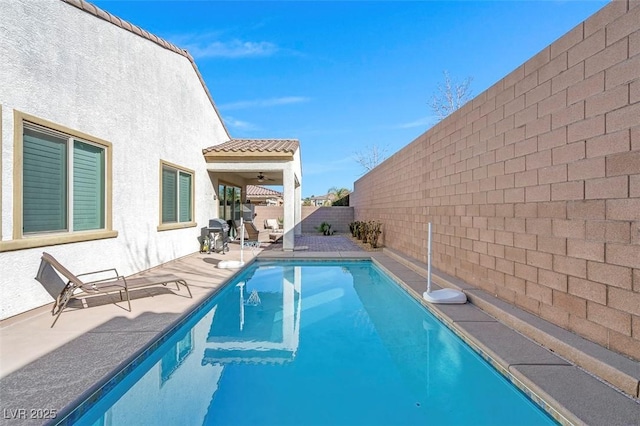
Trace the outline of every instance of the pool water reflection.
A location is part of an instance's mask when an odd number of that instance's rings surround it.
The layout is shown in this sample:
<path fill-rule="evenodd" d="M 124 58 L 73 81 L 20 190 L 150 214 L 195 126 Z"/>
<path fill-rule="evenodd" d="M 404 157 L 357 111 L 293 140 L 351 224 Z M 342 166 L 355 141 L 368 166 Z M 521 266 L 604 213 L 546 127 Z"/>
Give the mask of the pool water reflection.
<path fill-rule="evenodd" d="M 258 262 L 242 273 L 172 336 L 85 413 L 79 424 L 231 424 L 235 425 L 378 424 L 517 424 L 522 425 L 555 424 L 550 418 L 370 261 L 334 262 Z"/>

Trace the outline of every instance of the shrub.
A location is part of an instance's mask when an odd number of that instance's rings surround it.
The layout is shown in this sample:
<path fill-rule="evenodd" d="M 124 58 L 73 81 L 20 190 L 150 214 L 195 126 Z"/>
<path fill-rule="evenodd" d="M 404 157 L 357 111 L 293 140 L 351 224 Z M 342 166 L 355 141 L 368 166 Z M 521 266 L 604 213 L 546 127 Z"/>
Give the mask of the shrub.
<path fill-rule="evenodd" d="M 378 248 L 379 238 L 382 232 L 382 223 L 378 221 L 357 221 L 349 223 L 349 228 L 353 237 L 358 239 L 365 243 L 370 244 L 372 248 Z"/>
<path fill-rule="evenodd" d="M 350 232 L 353 237 L 356 237 L 356 226 L 357 222 L 353 222 L 349 223 L 349 228 Z"/>
<path fill-rule="evenodd" d="M 333 235 L 334 233 L 333 229 L 332 231 L 331 228 L 331 224 L 330 224 L 327 222 L 322 222 L 317 228 L 316 226 L 316 230 L 324 235 Z"/>
<path fill-rule="evenodd" d="M 378 240 L 381 233 L 382 223 L 378 221 L 370 221 L 367 227 L 368 235 L 367 239 L 373 249 L 378 247 Z"/>

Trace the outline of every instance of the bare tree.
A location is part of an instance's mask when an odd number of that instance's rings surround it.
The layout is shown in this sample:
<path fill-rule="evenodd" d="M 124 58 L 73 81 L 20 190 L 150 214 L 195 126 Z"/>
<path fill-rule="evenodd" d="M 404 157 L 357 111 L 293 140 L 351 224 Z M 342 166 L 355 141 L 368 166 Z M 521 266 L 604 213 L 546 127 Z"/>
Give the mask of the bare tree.
<path fill-rule="evenodd" d="M 472 98 L 472 91 L 470 86 L 472 81 L 472 77 L 468 77 L 460 83 L 450 77 L 447 70 L 443 71 L 444 77 L 444 81 L 437 86 L 437 91 L 432 97 L 430 106 L 434 114 L 441 120 L 448 116 L 463 105 Z"/>
<path fill-rule="evenodd" d="M 382 147 L 376 144 L 371 145 L 373 146 L 366 146 L 364 150 L 354 152 L 354 159 L 359 165 L 363 167 L 365 173 L 371 170 L 381 163 L 386 159 L 387 147 Z"/>

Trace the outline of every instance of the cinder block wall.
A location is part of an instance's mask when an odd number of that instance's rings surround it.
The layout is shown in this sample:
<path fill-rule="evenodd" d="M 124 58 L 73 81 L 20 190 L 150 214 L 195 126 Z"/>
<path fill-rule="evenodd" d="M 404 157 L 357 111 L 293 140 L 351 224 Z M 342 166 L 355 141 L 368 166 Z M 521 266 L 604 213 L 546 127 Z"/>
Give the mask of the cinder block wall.
<path fill-rule="evenodd" d="M 351 198 L 356 220 L 381 219 L 386 230 L 383 244 L 426 263 L 427 221 L 434 224 L 433 265 L 528 311 L 606 347 L 639 360 L 640 356 L 640 1 L 613 1 L 356 182 Z"/>
<path fill-rule="evenodd" d="M 354 211 L 353 207 L 343 207 L 339 206 L 331 207 L 324 207 L 302 206 L 302 233 L 317 233 L 316 227 L 317 227 L 323 222 L 327 222 L 332 225 L 332 230 L 341 233 L 349 233 L 349 223 L 354 221 Z"/>
<path fill-rule="evenodd" d="M 317 233 L 316 228 L 323 222 L 331 223 L 333 231 L 341 233 L 349 233 L 349 223 L 354 221 L 354 211 L 353 207 L 326 207 L 302 206 L 301 216 L 302 220 L 302 232 L 310 234 Z M 258 229 L 263 229 L 263 224 L 265 219 L 273 219 L 282 218 L 284 215 L 282 206 L 256 206 L 255 211 L 257 214 L 255 221 Z"/>
<path fill-rule="evenodd" d="M 256 205 L 254 207 L 256 215 L 254 219 L 254 223 L 256 227 L 260 230 L 264 230 L 264 221 L 267 219 L 273 219 L 284 218 L 284 211 L 282 206 L 260 206 Z"/>

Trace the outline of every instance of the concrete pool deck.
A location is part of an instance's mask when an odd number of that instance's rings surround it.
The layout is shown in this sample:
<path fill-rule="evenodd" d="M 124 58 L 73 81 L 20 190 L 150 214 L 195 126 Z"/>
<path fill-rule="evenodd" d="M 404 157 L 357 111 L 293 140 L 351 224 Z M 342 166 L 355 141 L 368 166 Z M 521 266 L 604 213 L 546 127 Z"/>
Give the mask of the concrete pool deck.
<path fill-rule="evenodd" d="M 184 315 L 232 278 L 238 271 L 215 267 L 220 260 L 239 260 L 238 244 L 231 244 L 231 252 L 224 254 L 194 254 L 152 269 L 152 273 L 173 273 L 186 278 L 194 297 L 190 299 L 185 289 L 157 287 L 132 291 L 132 312 L 126 311 L 115 296 L 94 297 L 88 300 L 90 308 L 67 309 L 54 328 L 49 328 L 53 319 L 48 306 L 0 322 L 0 424 L 43 424 L 47 414 L 58 413 L 112 373 Z M 629 394 L 637 396 L 640 373 L 640 364 L 586 341 L 567 331 L 550 327 L 548 323 L 440 273 L 433 283 L 463 288 L 472 302 L 464 305 L 431 305 L 430 309 L 469 343 L 474 346 L 498 368 L 511 374 L 515 381 L 525 384 L 534 398 L 541 398 L 553 407 L 562 423 L 600 425 L 640 425 L 640 402 L 587 373 L 576 365 L 589 368 Z M 274 244 L 254 253 L 260 259 L 292 258 L 296 259 L 371 258 L 418 299 L 426 287 L 423 265 L 405 259 L 393 251 L 365 252 L 346 238 L 304 236 L 305 251 L 281 252 Z M 244 261 L 250 263 L 254 257 L 251 250 L 244 250 Z M 535 343 L 532 339 L 543 343 L 545 347 Z"/>

